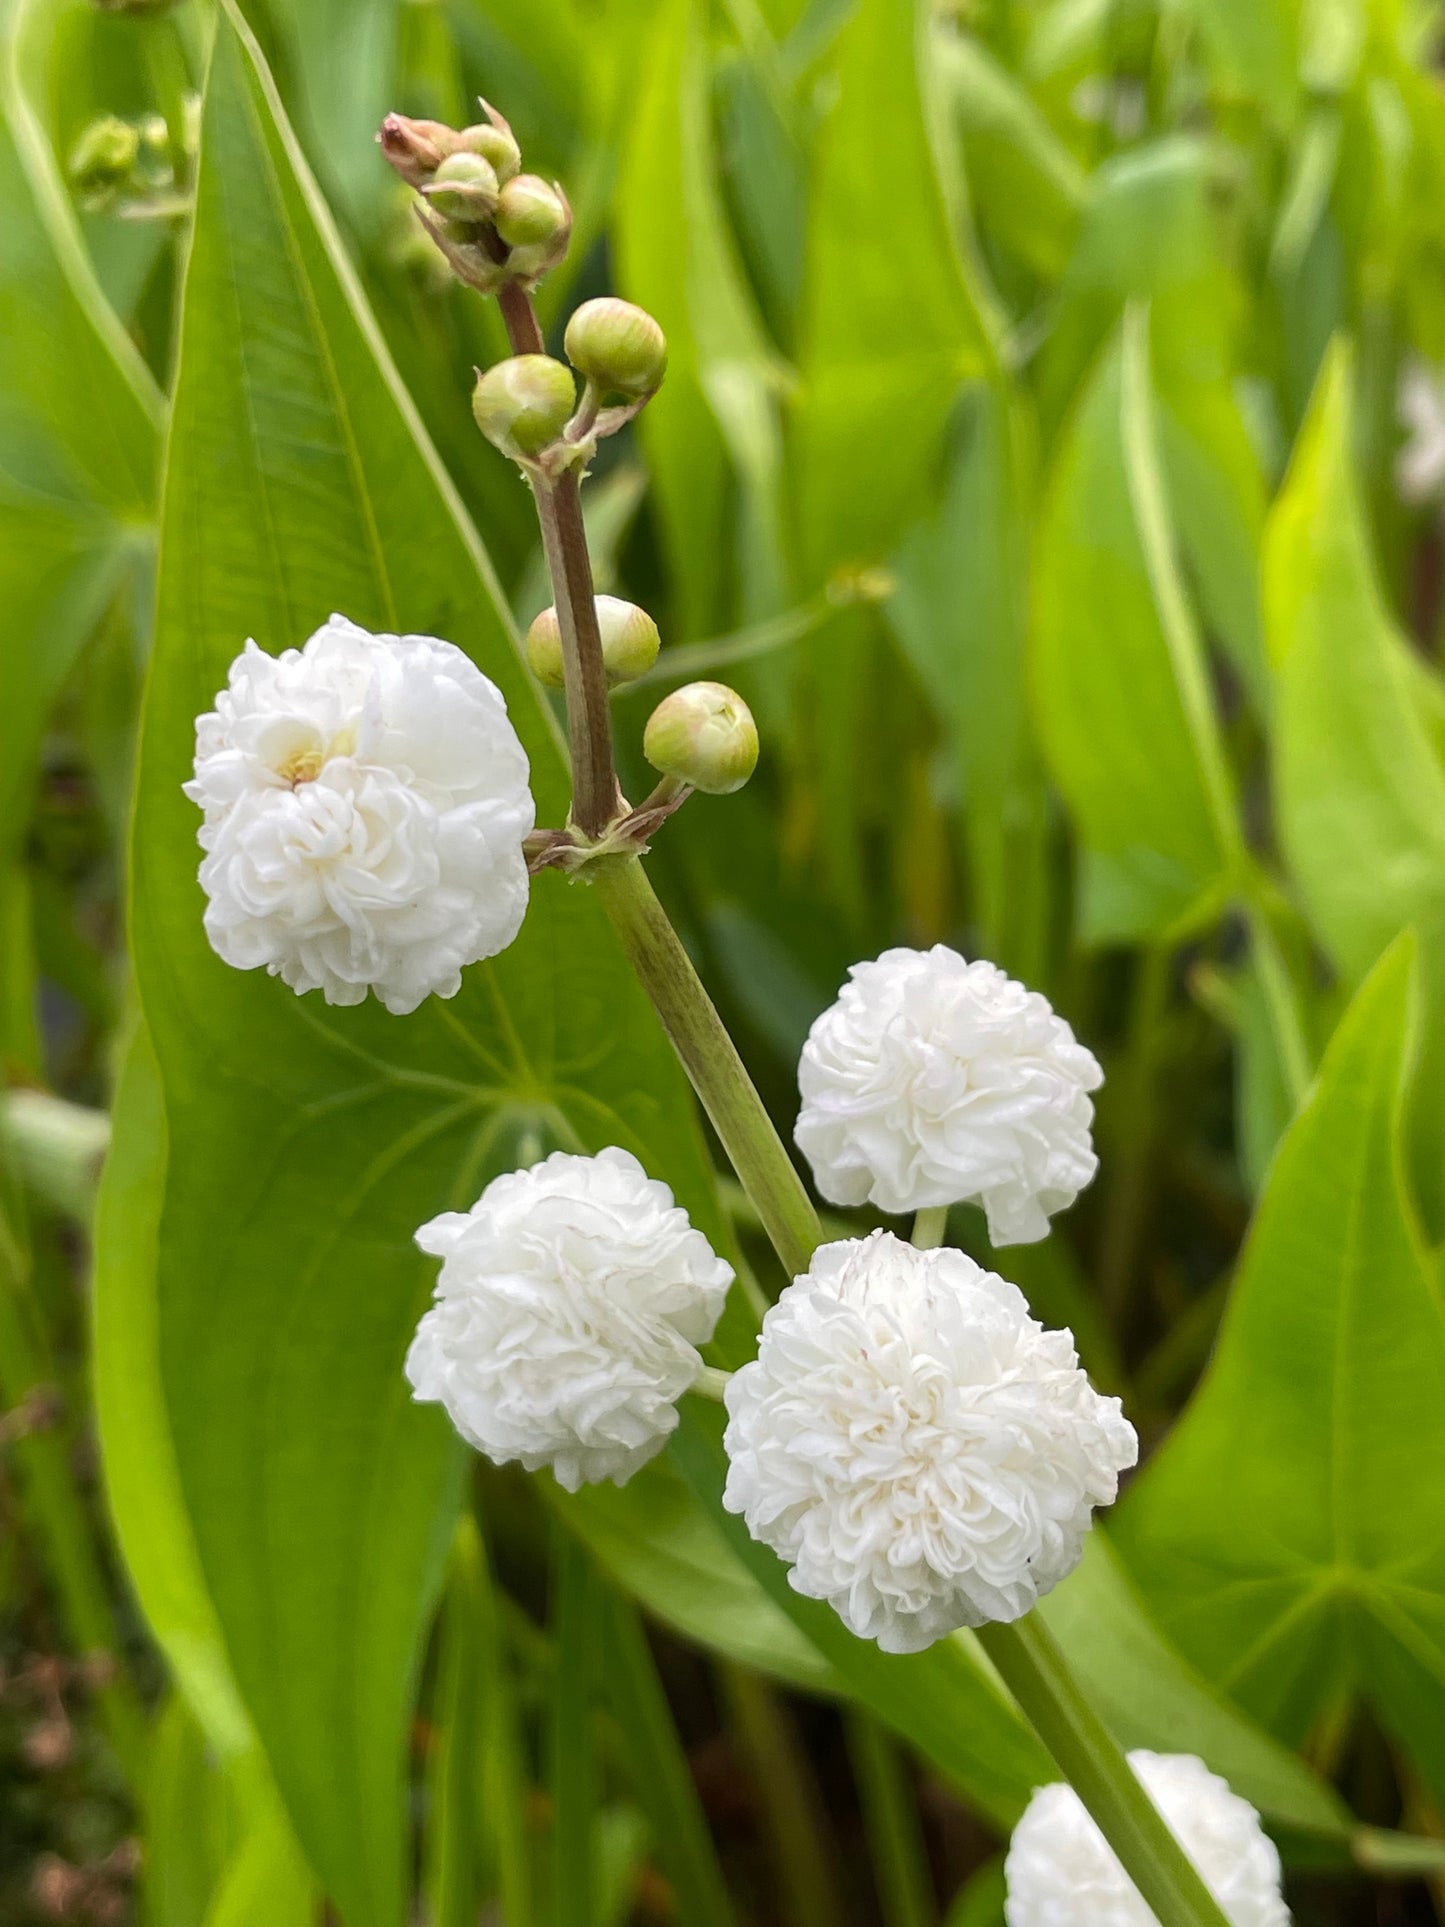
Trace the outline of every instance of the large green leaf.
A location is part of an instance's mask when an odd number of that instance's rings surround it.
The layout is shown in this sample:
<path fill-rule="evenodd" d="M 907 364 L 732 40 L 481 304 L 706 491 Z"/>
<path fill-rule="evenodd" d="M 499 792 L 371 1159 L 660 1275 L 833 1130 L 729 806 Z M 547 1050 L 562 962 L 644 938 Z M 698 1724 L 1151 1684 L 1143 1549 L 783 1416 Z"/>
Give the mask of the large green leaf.
<path fill-rule="evenodd" d="M 1018 79 L 994 58 L 982 40 L 941 25 L 935 26 L 931 43 L 943 93 L 958 128 L 975 216 L 980 227 L 1043 277 L 1058 278 L 1071 254 L 1089 191 L 1084 172 Z"/>
<path fill-rule="evenodd" d="M 779 493 L 778 372 L 746 286 L 716 188 L 704 20 L 696 0 L 667 0 L 653 26 L 619 189 L 617 223 L 621 291 L 656 315 L 671 343 L 668 379 L 641 422 L 643 441 L 652 467 L 684 626 L 718 625 L 726 612 L 725 583 L 740 575 L 743 610 L 754 615 L 775 611 L 784 592 Z M 732 476 L 738 483 L 739 526 L 732 532 Z M 727 567 L 735 539 L 737 569 Z"/>
<path fill-rule="evenodd" d="M 920 519 L 891 561 L 897 587 L 886 608 L 891 627 L 946 724 L 958 759 L 959 788 L 970 869 L 972 919 L 981 949 L 1016 975 L 1036 984 L 1043 974 L 1042 850 L 1047 816 L 1042 770 L 1029 727 L 1025 665 L 1028 481 L 1023 411 L 1002 382 L 973 384 L 959 403 L 947 480 L 937 511 Z"/>
<path fill-rule="evenodd" d="M 410 1233 L 436 1210 L 469 1201 L 489 1175 L 555 1143 L 630 1146 L 714 1228 L 706 1166 L 682 1078 L 587 894 L 548 879 L 538 887 L 523 937 L 497 964 L 473 971 L 461 996 L 397 1020 L 372 1007 L 336 1012 L 218 963 L 202 937 L 192 810 L 179 792 L 192 752 L 192 726 L 249 634 L 273 650 L 299 642 L 335 607 L 370 625 L 444 634 L 470 651 L 503 689 L 530 753 L 543 821 L 564 808 L 561 762 L 518 664 L 485 558 L 396 381 L 252 42 L 228 13 L 214 51 L 168 468 L 156 657 L 143 735 L 134 849 L 134 945 L 138 981 L 161 1074 L 171 1150 L 158 1235 L 157 1317 L 164 1402 L 199 1562 L 239 1689 L 304 1847 L 352 1927 L 390 1927 L 404 1917 L 406 1852 L 401 1770 L 413 1675 L 452 1520 L 462 1454 L 440 1413 L 410 1405 L 400 1363 L 431 1280 Z"/>
<path fill-rule="evenodd" d="M 1411 1210 L 1402 1175 L 1400 1115 L 1410 1052 L 1412 944 L 1407 937 L 1393 945 L 1357 994 L 1333 1040 L 1311 1097 L 1282 1142 L 1252 1228 L 1212 1369 L 1182 1422 L 1124 1500 L 1117 1525 L 1125 1553 L 1166 1629 L 1203 1672 L 1284 1737 L 1297 1742 L 1323 1708 L 1358 1688 L 1411 1748 L 1437 1791 L 1445 1787 L 1445 1532 L 1438 1500 L 1438 1469 L 1445 1451 L 1445 1310 Z"/>
<path fill-rule="evenodd" d="M 1441 1154 L 1445 1057 L 1445 774 L 1430 718 L 1441 702 L 1439 685 L 1394 628 L 1379 587 L 1352 465 L 1349 360 L 1341 345 L 1328 358 L 1269 526 L 1265 559 L 1265 610 L 1275 683 L 1274 788 L 1281 841 L 1313 927 L 1346 980 L 1356 984 L 1405 924 L 1415 924 L 1421 939 L 1426 993 L 1417 1162 L 1425 1209 L 1437 1223 L 1445 1209 L 1445 1161 Z"/>
<path fill-rule="evenodd" d="M 106 606 L 129 574 L 148 568 L 152 542 L 161 401 L 154 384 L 106 304 L 86 257 L 45 136 L 22 83 L 19 46 L 31 8 L 15 3 L 0 11 L 0 336 L 6 347 L 0 374 L 0 607 L 4 607 L 7 639 L 0 657 L 0 862 L 23 834 L 42 730 L 53 699 Z"/>
<path fill-rule="evenodd" d="M 602 1484 L 570 1495 L 549 1481 L 546 1495 L 570 1528 L 585 1541 L 598 1560 L 646 1605 L 650 1612 L 696 1642 L 806 1689 L 838 1691 L 839 1681 L 811 1643 L 777 1608 L 734 1552 L 721 1525 L 713 1521 L 667 1457 L 644 1468 L 622 1488 Z"/>
<path fill-rule="evenodd" d="M 808 573 L 819 575 L 838 562 L 881 558 L 920 506 L 960 383 L 989 369 L 994 352 L 980 295 L 966 273 L 949 223 L 931 146 L 932 109 L 920 77 L 928 77 L 925 7 L 912 0 L 862 0 L 839 42 L 838 93 L 822 130 L 811 202 L 800 367 L 802 385 L 796 423 L 800 551 Z"/>
<path fill-rule="evenodd" d="M 1342 1840 L 1350 1818 L 1336 1795 L 1298 1757 L 1249 1722 L 1185 1662 L 1154 1623 L 1126 1573 L 1105 1529 L 1091 1533 L 1080 1568 L 1041 1603 L 1040 1611 L 1067 1654 L 1072 1668 L 1122 1744 L 1197 1753 L 1274 1823 L 1308 1834 Z"/>
<path fill-rule="evenodd" d="M 1118 155 L 1097 170 L 1078 243 L 1061 288 L 1056 316 L 1039 363 L 1041 413 L 1053 432 L 1127 303 L 1149 302 L 1160 443 L 1183 554 L 1196 579 L 1202 612 L 1257 695 L 1264 681 L 1256 564 L 1266 502 L 1260 469 L 1235 397 L 1234 327 L 1244 295 L 1222 256 L 1212 202 L 1210 150 L 1197 140 L 1174 136 Z"/>
<path fill-rule="evenodd" d="M 1087 847 L 1081 925 L 1091 938 L 1137 937 L 1165 931 L 1217 890 L 1229 859 L 1226 797 L 1194 634 L 1181 599 L 1161 475 L 1142 316 L 1136 315 L 1100 359 L 1058 453 L 1038 533 L 1031 636 L 1034 707 L 1042 746 Z"/>

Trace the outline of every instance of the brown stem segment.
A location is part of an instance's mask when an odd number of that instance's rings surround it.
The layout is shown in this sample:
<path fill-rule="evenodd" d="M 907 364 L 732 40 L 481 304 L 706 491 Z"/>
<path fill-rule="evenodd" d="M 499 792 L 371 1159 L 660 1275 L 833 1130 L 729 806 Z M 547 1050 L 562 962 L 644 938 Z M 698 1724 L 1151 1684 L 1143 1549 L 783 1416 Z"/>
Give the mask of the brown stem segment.
<path fill-rule="evenodd" d="M 635 858 L 598 860 L 593 867 L 595 887 L 632 966 L 653 1003 L 736 1172 L 789 1276 L 803 1274 L 821 1237 L 816 1213 L 737 1051 L 640 864 Z"/>
<path fill-rule="evenodd" d="M 608 693 L 578 481 L 574 471 L 551 481 L 538 475 L 531 480 L 554 597 L 562 646 L 573 792 L 572 820 L 587 836 L 598 837 L 619 812 L 621 804 L 614 768 Z M 514 354 L 542 354 L 545 344 L 530 297 L 517 282 L 504 282 L 498 291 L 499 305 Z"/>

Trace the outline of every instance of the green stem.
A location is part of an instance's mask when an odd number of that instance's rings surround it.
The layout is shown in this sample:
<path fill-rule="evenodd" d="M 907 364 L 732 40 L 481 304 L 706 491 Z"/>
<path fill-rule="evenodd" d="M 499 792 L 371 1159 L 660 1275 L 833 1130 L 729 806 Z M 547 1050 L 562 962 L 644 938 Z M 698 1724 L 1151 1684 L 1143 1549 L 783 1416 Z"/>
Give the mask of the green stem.
<path fill-rule="evenodd" d="M 1293 1106 L 1297 1109 L 1312 1079 L 1310 1056 L 1296 991 L 1265 908 L 1251 895 L 1244 905 L 1257 971 L 1275 1039 L 1286 1088 Z"/>
<path fill-rule="evenodd" d="M 804 1273 L 821 1236 L 815 1210 L 734 1045 L 637 859 L 629 857 L 600 861 L 589 867 L 599 896 L 637 976 L 650 997 L 737 1174 L 789 1276 Z"/>
<path fill-rule="evenodd" d="M 569 1536 L 559 1541 L 554 1572 L 557 1594 L 553 1615 L 558 1668 L 553 1694 L 551 1763 L 553 1911 L 554 1927 L 590 1927 L 594 1917 L 593 1825 L 597 1793 L 592 1732 L 592 1693 L 599 1598 L 587 1553 Z"/>
<path fill-rule="evenodd" d="M 839 1856 L 810 1759 L 800 1743 L 786 1706 L 765 1679 L 749 1670 L 723 1662 L 718 1669 L 718 1679 L 734 1733 L 760 1795 L 760 1817 L 769 1840 L 782 1917 L 794 1927 L 838 1927 L 847 1918 L 838 1889 L 835 1871 Z"/>
<path fill-rule="evenodd" d="M 945 1242 L 947 1230 L 948 1206 L 922 1208 L 915 1214 L 911 1235 L 911 1242 L 917 1249 L 932 1249 L 940 1246 Z"/>
<path fill-rule="evenodd" d="M 886 1927 L 934 1927 L 937 1911 L 915 1799 L 897 1746 L 872 1717 L 855 1711 L 847 1720 L 848 1742 L 868 1836 L 875 1883 Z"/>
<path fill-rule="evenodd" d="M 1075 1681 L 1055 1640 L 1036 1612 L 1012 1624 L 989 1624 L 978 1629 L 978 1639 L 1019 1706 L 1090 1813 L 1138 1891 L 1164 1927 L 1229 1927 L 1224 1915 L 1134 1775 L 1122 1753 Z"/>
<path fill-rule="evenodd" d="M 562 646 L 573 797 L 572 817 L 587 836 L 598 837 L 620 810 L 614 766 L 608 693 L 578 478 L 572 470 L 553 480 L 533 479 L 532 488 L 554 599 Z M 531 299 L 517 282 L 502 282 L 497 299 L 514 355 L 545 354 L 545 344 Z"/>
<path fill-rule="evenodd" d="M 1370 1873 L 1398 1877 L 1425 1877 L 1445 1872 L 1445 1840 L 1424 1836 L 1404 1834 L 1362 1825 L 1351 1834 L 1351 1853 L 1356 1864 Z"/>

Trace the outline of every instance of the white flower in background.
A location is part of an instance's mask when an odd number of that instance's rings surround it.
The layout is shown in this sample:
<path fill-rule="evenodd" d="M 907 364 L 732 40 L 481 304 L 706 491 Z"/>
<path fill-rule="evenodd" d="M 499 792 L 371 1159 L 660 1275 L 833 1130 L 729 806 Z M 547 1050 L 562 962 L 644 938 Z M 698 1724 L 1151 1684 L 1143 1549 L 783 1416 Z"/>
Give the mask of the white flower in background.
<path fill-rule="evenodd" d="M 881 1231 L 822 1247 L 766 1315 L 757 1359 L 732 1376 L 726 1388 L 728 1476 L 723 1503 L 788 1564 L 794 1590 L 829 1602 L 852 1631 L 891 1652 L 918 1651 L 957 1627 L 1017 1619 L 1077 1565 L 1094 1506 L 1114 1501 L 1119 1472 L 1135 1463 L 1138 1442 L 1116 1399 L 1099 1397 L 1078 1365 L 1070 1332 L 1043 1330 L 1016 1288 L 954 1248 L 919 1250 Z"/>
<path fill-rule="evenodd" d="M 536 1166 L 495 1179 L 468 1213 L 443 1213 L 416 1232 L 419 1246 L 444 1260 L 433 1305 L 423 1317 L 406 1361 L 406 1373 L 419 1401 L 442 1403 L 462 1437 L 496 1463 L 519 1460 L 529 1471 L 550 1465 L 566 1490 L 610 1478 L 619 1485 L 660 1450 L 677 1423 L 675 1403 L 703 1368 L 698 1348 L 711 1338 L 734 1274 L 660 1181 L 650 1180 L 635 1157 L 615 1146 L 593 1157 L 555 1153 Z"/>
<path fill-rule="evenodd" d="M 1014 1831 L 1006 1861 L 1007 1927 L 1158 1927 L 1156 1917 L 1135 1889 L 1073 1789 L 1060 1783 L 1037 1789 Z M 1276 1848 L 1263 1831 L 1255 1810 L 1193 1755 L 1159 1755 L 1142 1749 L 1127 1756 L 1134 1772 L 1234 1927 L 1284 1927 L 1292 1919 L 1281 1894 L 1281 1863 Z"/>
<path fill-rule="evenodd" d="M 1410 357 L 1400 373 L 1397 395 L 1397 419 L 1408 435 L 1397 454 L 1395 471 L 1397 491 L 1403 502 L 1416 505 L 1440 494 L 1445 481 L 1445 382 L 1440 371 L 1419 357 Z"/>
<path fill-rule="evenodd" d="M 320 988 L 329 1004 L 358 1004 L 370 988 L 393 1013 L 412 1012 L 428 994 L 455 995 L 463 966 L 504 949 L 518 933 L 529 895 L 523 840 L 535 825 L 527 759 L 497 688 L 457 647 L 428 637 L 373 635 L 335 614 L 302 647 L 273 658 L 248 641 L 212 711 L 198 718 L 194 778 L 184 790 L 204 810 L 200 879 L 207 896 L 205 930 L 216 953 L 238 969 L 265 967 L 299 993 Z"/>
<path fill-rule="evenodd" d="M 1033 1242 L 1047 1235 L 1049 1215 L 1069 1205 L 1095 1174 L 1090 1093 L 1103 1081 L 1098 1063 L 1041 994 L 1029 991 L 988 961 L 966 959 L 941 944 L 925 952 L 898 948 L 852 968 L 838 999 L 812 1026 L 798 1069 L 802 1105 L 794 1134 L 824 1198 L 844 1206 L 872 1202 L 886 1212 L 905 1213 L 971 1200 L 983 1204 L 993 1245 Z"/>

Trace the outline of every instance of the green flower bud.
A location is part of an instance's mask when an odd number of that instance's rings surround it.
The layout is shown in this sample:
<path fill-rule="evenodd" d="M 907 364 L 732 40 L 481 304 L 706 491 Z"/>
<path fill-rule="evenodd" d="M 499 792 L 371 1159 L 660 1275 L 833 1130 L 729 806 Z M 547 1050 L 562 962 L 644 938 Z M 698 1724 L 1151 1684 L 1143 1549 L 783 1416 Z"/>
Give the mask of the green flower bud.
<path fill-rule="evenodd" d="M 551 241 L 571 223 L 566 201 L 554 187 L 536 175 L 519 174 L 503 186 L 498 199 L 495 217 L 496 231 L 509 246 L 528 247 Z"/>
<path fill-rule="evenodd" d="M 716 682 L 691 683 L 669 695 L 654 711 L 644 731 L 644 754 L 653 768 L 707 794 L 727 794 L 743 787 L 755 769 L 759 751 L 758 733 L 749 708 L 733 690 Z"/>
<path fill-rule="evenodd" d="M 576 406 L 575 381 L 565 365 L 544 355 L 524 355 L 505 360 L 479 376 L 473 395 L 473 412 L 480 430 L 497 446 L 508 455 L 534 455 L 558 438 Z"/>
<path fill-rule="evenodd" d="M 455 151 L 458 138 L 454 130 L 441 123 L 392 113 L 386 116 L 376 137 L 388 162 L 408 185 L 419 188 L 430 179 L 446 157 Z"/>
<path fill-rule="evenodd" d="M 565 349 L 571 364 L 605 391 L 634 397 L 648 396 L 658 388 L 665 373 L 667 354 L 665 336 L 656 321 L 641 308 L 613 296 L 587 301 L 573 314 L 565 332 Z"/>
<path fill-rule="evenodd" d="M 106 116 L 90 123 L 80 134 L 70 155 L 69 174 L 79 187 L 90 190 L 112 187 L 124 181 L 137 161 L 141 138 L 136 127 L 114 116 Z"/>
<path fill-rule="evenodd" d="M 647 612 L 631 602 L 608 595 L 594 597 L 605 673 L 610 687 L 633 680 L 653 666 L 659 653 L 660 639 L 656 624 Z M 562 643 L 555 607 L 540 612 L 529 628 L 526 643 L 528 662 L 539 679 L 549 687 L 564 687 Z"/>
<path fill-rule="evenodd" d="M 484 122 L 463 129 L 457 137 L 461 149 L 482 156 L 492 167 L 500 184 L 510 181 L 519 171 L 521 160 L 519 147 L 505 123 L 499 125 Z"/>
<path fill-rule="evenodd" d="M 554 606 L 539 613 L 530 625 L 526 639 L 527 660 L 533 672 L 545 686 L 561 689 L 565 686 L 564 662 L 559 623 Z"/>
<path fill-rule="evenodd" d="M 432 208 L 446 217 L 472 225 L 484 223 L 491 218 L 498 201 L 498 180 L 490 163 L 479 155 L 460 151 L 451 155 L 441 162 L 430 181 L 423 184 L 420 190 Z"/>
<path fill-rule="evenodd" d="M 644 609 L 628 601 L 608 595 L 600 595 L 595 598 L 603 658 L 609 684 L 615 685 L 633 680 L 652 668 L 659 654 L 660 638 L 656 623 Z"/>

